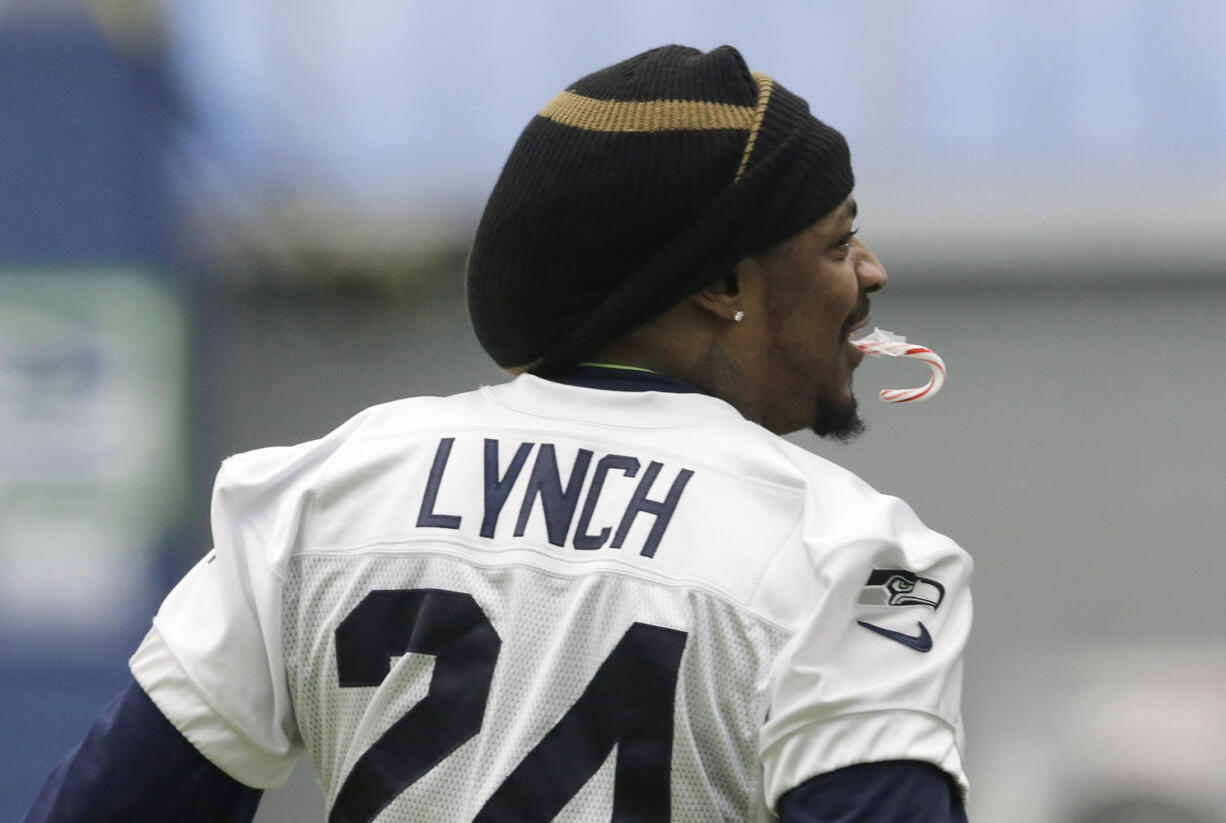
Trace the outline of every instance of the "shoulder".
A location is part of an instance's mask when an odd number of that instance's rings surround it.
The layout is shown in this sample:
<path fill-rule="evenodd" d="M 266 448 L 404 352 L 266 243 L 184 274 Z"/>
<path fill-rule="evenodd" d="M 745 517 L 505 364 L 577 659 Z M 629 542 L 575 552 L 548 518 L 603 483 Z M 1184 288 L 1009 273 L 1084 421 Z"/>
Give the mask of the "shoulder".
<path fill-rule="evenodd" d="M 481 393 L 474 391 L 450 396 L 423 396 L 400 399 L 366 408 L 321 437 L 291 445 L 265 447 L 231 455 L 224 460 L 218 473 L 215 490 L 245 497 L 256 495 L 262 490 L 285 490 L 303 478 L 317 474 L 338 453 L 365 442 L 409 435 L 433 428 L 451 425 L 471 411 Z"/>
<path fill-rule="evenodd" d="M 973 559 L 954 539 L 926 525 L 904 499 L 879 491 L 850 470 L 778 437 L 772 444 L 777 460 L 802 488 L 800 520 L 790 541 L 778 552 L 759 590 L 759 598 L 795 625 L 803 625 L 811 618 L 812 603 L 833 598 L 852 609 L 860 596 L 876 596 L 876 589 L 864 595 L 862 588 L 874 585 L 875 578 L 891 572 L 905 579 L 933 581 L 952 596 L 966 589 L 973 573 Z"/>
<path fill-rule="evenodd" d="M 266 447 L 232 455 L 222 462 L 214 483 L 211 510 L 214 536 L 225 531 L 250 546 L 259 546 L 271 566 L 278 569 L 287 556 L 286 551 L 300 539 L 324 490 L 333 496 L 346 488 L 365 488 L 407 458 L 409 451 L 395 443 L 433 428 L 441 430 L 464 415 L 474 392 L 448 397 L 413 397 L 369 407 L 317 439 L 291 445 Z"/>
<path fill-rule="evenodd" d="M 927 526 L 906 501 L 895 495 L 880 491 L 850 470 L 780 438 L 779 448 L 806 478 L 810 525 L 808 531 L 812 537 L 820 532 L 822 543 L 829 545 L 869 541 L 876 541 L 913 546 L 927 545 L 935 551 L 961 555 L 966 554 L 954 541 Z"/>
<path fill-rule="evenodd" d="M 901 520 L 915 516 L 907 504 L 895 496 L 879 491 L 852 471 L 831 460 L 747 422 L 744 427 L 756 434 L 759 441 L 741 449 L 745 463 L 742 467 L 747 473 L 793 489 L 803 497 L 808 520 L 831 538 L 841 537 L 852 538 L 876 534 L 886 538 L 896 532 Z M 737 440 L 744 444 L 751 432 L 738 433 Z"/>
<path fill-rule="evenodd" d="M 810 491 L 841 495 L 850 499 L 871 500 L 881 496 L 879 492 L 852 471 L 829 459 L 808 450 L 781 437 L 773 436 L 774 446 L 781 458 L 789 463 L 805 478 L 806 486 Z"/>

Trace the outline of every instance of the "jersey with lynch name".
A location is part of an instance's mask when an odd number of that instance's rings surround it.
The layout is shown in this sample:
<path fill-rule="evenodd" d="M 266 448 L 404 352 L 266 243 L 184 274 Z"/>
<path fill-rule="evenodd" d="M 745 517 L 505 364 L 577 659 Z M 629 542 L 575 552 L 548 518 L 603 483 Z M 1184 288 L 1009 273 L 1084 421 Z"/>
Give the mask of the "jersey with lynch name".
<path fill-rule="evenodd" d="M 282 784 L 303 750 L 310 756 L 333 821 L 766 820 L 781 794 L 820 774 L 858 763 L 906 759 L 936 763 L 964 787 L 960 709 L 961 653 L 970 627 L 969 558 L 953 541 L 926 528 L 903 501 L 878 493 L 851 473 L 748 422 L 725 402 L 700 394 L 602 391 L 522 376 L 506 384 L 445 398 L 416 398 L 375 406 L 316 442 L 232 456 L 218 474 L 212 512 L 215 547 L 169 594 L 131 663 L 134 676 L 164 714 L 204 755 L 237 780 L 262 789 Z"/>

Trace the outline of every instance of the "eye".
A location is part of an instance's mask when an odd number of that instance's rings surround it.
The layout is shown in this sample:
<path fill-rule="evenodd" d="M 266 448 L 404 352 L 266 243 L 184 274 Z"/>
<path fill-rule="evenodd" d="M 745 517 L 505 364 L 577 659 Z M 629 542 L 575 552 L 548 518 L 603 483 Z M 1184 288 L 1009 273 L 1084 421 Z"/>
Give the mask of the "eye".
<path fill-rule="evenodd" d="M 845 249 L 850 247 L 852 239 L 858 232 L 859 228 L 854 228 L 845 235 L 835 244 L 835 248 Z"/>

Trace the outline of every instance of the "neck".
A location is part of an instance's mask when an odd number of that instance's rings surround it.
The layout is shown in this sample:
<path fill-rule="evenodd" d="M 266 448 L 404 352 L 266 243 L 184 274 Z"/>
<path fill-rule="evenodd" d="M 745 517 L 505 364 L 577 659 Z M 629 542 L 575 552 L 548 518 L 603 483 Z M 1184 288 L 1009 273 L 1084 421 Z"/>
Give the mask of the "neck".
<path fill-rule="evenodd" d="M 656 372 L 688 383 L 704 393 L 728 402 L 748 419 L 767 425 L 747 390 L 749 384 L 745 370 L 735 353 L 715 336 L 701 339 L 691 335 L 657 335 L 632 333 L 605 346 L 587 358 L 585 362 Z"/>

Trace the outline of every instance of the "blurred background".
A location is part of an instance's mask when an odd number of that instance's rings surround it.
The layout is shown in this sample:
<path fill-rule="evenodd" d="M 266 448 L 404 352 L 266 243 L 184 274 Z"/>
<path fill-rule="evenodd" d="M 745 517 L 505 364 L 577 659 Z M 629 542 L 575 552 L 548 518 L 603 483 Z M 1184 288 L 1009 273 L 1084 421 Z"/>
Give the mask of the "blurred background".
<path fill-rule="evenodd" d="M 863 235 L 888 266 L 892 284 L 873 304 L 877 323 L 940 351 L 951 372 L 942 395 L 914 408 L 877 404 L 876 389 L 919 381 L 911 364 L 867 362 L 857 379 L 870 433 L 847 447 L 796 438 L 912 504 L 929 525 L 954 537 L 976 556 L 976 626 L 967 660 L 965 705 L 973 820 L 1006 823 L 1223 823 L 1226 819 L 1226 435 L 1226 280 L 1226 5 L 1219 0 L 780 0 L 767 4 L 680 0 L 465 2 L 288 0 L 0 0 L 0 735 L 0 820 L 20 819 L 45 777 L 129 677 L 125 664 L 166 590 L 210 545 L 207 498 L 219 461 L 236 451 L 315 438 L 369 404 L 413 394 L 447 393 L 505 379 L 473 342 L 463 303 L 462 263 L 483 202 L 520 128 L 552 95 L 583 74 L 658 44 L 738 45 L 753 68 L 775 76 L 850 138 Z M 306 766 L 261 805 L 260 823 L 322 819 L 321 799 Z"/>

